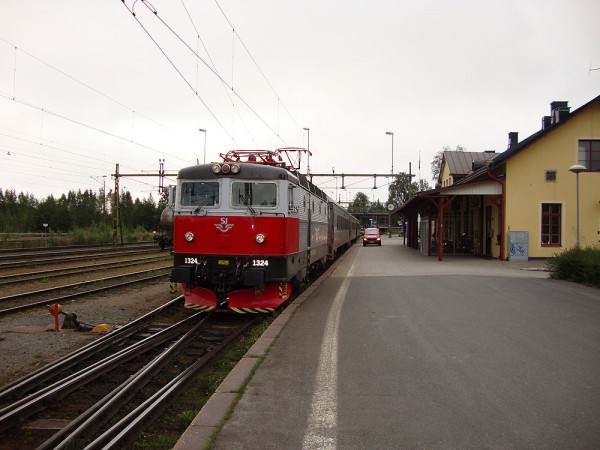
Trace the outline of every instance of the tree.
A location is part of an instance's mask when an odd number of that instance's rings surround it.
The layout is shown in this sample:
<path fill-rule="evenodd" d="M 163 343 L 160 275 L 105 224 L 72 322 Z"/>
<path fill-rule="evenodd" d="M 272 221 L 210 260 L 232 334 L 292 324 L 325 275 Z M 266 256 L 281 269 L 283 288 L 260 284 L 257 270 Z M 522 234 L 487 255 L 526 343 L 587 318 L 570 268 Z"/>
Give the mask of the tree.
<path fill-rule="evenodd" d="M 36 199 L 31 194 L 17 193 L 13 190 L 7 190 L 3 192 L 0 189 L 0 231 L 7 232 L 24 232 L 39 231 L 42 225 L 36 223 L 36 210 L 38 203 Z"/>
<path fill-rule="evenodd" d="M 428 190 L 432 189 L 427 180 L 423 179 L 420 180 L 419 181 L 419 188 L 418 190 L 419 192 Z"/>
<path fill-rule="evenodd" d="M 150 194 L 149 198 L 142 201 L 140 201 L 137 197 L 133 205 L 132 216 L 132 221 L 131 225 L 135 228 L 138 227 L 142 227 L 148 231 L 156 229 L 158 225 L 158 221 L 155 220 L 156 216 L 156 207 L 152 197 Z"/>
<path fill-rule="evenodd" d="M 382 204 L 378 199 L 376 202 L 372 202 L 370 205 L 370 211 L 373 212 L 382 212 L 386 211 L 386 205 Z"/>
<path fill-rule="evenodd" d="M 362 192 L 358 192 L 355 196 L 354 200 L 348 207 L 348 212 L 365 212 L 369 210 L 370 202 L 368 196 Z"/>
<path fill-rule="evenodd" d="M 133 200 L 130 192 L 127 191 L 122 192 L 119 200 L 120 204 L 120 218 L 124 226 L 129 226 L 132 224 L 133 204 Z"/>
<path fill-rule="evenodd" d="M 431 164 L 431 168 L 433 180 L 434 183 L 437 183 L 439 178 L 443 156 L 444 152 L 453 151 L 461 151 L 461 152 L 465 151 L 465 148 L 459 145 L 457 145 L 455 150 L 453 150 L 448 146 L 443 147 L 443 149 L 437 152 Z"/>
<path fill-rule="evenodd" d="M 389 185 L 389 202 L 398 206 L 403 204 L 411 198 L 416 195 L 419 189 L 419 186 L 417 182 L 412 181 L 412 177 L 405 173 L 402 172 L 397 174 L 394 181 Z"/>

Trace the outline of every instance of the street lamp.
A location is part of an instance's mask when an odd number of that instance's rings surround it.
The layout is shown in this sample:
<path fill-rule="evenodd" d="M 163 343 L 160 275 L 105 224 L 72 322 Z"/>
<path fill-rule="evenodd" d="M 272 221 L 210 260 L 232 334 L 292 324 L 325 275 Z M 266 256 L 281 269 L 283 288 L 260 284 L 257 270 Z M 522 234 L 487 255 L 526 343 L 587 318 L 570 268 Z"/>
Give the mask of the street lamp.
<path fill-rule="evenodd" d="M 310 173 L 310 162 L 309 164 L 310 158 L 310 128 L 306 128 L 306 127 L 302 129 L 306 131 L 307 131 L 308 139 L 308 145 L 307 149 L 308 153 L 307 158 L 307 175 L 311 174 Z"/>
<path fill-rule="evenodd" d="M 577 216 L 576 241 L 576 248 L 579 249 L 580 247 L 580 225 L 579 202 L 579 173 L 586 171 L 587 169 L 585 166 L 578 164 L 570 167 L 568 170 L 576 174 L 576 212 Z"/>
<path fill-rule="evenodd" d="M 393 155 L 393 151 L 394 133 L 392 132 L 387 131 L 386 134 L 387 135 L 391 135 L 392 137 L 392 155 L 391 168 L 391 172 L 392 176 L 394 174 L 393 165 L 393 159 L 394 159 Z"/>
<path fill-rule="evenodd" d="M 203 162 L 205 165 L 206 161 L 206 130 L 204 129 L 199 129 L 200 132 L 204 133 L 204 153 Z"/>

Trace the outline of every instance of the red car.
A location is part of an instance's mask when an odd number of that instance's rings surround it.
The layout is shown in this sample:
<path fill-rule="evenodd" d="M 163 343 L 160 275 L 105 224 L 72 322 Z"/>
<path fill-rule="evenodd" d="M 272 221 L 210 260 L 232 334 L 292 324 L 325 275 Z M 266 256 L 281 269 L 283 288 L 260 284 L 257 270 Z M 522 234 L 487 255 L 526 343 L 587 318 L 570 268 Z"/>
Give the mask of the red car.
<path fill-rule="evenodd" d="M 380 230 L 377 228 L 367 228 L 364 230 L 363 239 L 363 246 L 365 246 L 369 244 L 373 244 L 381 246 L 381 239 Z"/>

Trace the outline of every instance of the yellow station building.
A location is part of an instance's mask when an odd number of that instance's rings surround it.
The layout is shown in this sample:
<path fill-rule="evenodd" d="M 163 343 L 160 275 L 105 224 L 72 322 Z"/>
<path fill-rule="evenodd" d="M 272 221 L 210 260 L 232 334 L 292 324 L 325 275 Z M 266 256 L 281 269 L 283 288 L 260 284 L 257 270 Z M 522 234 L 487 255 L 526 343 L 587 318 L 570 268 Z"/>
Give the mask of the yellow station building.
<path fill-rule="evenodd" d="M 437 189 L 420 192 L 396 211 L 406 219 L 408 244 L 428 255 L 437 255 L 441 261 L 446 254 L 471 254 L 518 261 L 534 258 L 548 258 L 561 251 L 576 246 L 578 234 L 580 247 L 600 246 L 600 95 L 586 104 L 572 111 L 564 100 L 550 103 L 550 115 L 542 118 L 540 130 L 522 141 L 518 141 L 518 133 L 510 132 L 508 149 L 502 153 L 486 152 L 444 152 Z"/>

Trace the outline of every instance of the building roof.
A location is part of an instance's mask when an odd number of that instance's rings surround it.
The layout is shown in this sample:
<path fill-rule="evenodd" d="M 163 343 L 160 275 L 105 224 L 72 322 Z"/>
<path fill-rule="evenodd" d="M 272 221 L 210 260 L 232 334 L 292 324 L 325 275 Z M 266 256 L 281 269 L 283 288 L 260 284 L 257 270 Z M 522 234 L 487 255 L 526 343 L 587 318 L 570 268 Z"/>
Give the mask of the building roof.
<path fill-rule="evenodd" d="M 461 176 L 470 173 L 473 169 L 473 162 L 484 162 L 498 155 L 494 151 L 478 152 L 447 151 L 446 150 L 443 154 L 443 155 L 451 175 L 454 176 L 458 175 Z"/>
<path fill-rule="evenodd" d="M 567 107 L 567 113 L 554 120 L 550 121 L 550 117 L 544 117 L 543 121 L 544 125 L 542 129 L 520 142 L 512 142 L 507 150 L 498 154 L 492 154 L 490 158 L 484 162 L 483 166 L 466 172 L 464 177 L 454 183 L 453 185 L 420 192 L 400 206 L 394 213 L 400 213 L 426 201 L 426 199 L 447 195 L 459 194 L 458 189 L 468 184 L 479 183 L 485 182 L 489 177 L 489 170 L 498 166 L 503 163 L 508 159 L 520 152 L 541 138 L 552 132 L 592 105 L 600 101 L 600 95 L 570 113 Z M 566 106 L 567 102 L 553 102 L 564 108 Z M 448 153 L 471 153 L 469 152 L 444 152 L 444 156 Z"/>
<path fill-rule="evenodd" d="M 497 167 L 513 156 L 519 153 L 532 144 L 565 124 L 580 113 L 595 103 L 600 102 L 600 95 L 588 102 L 577 109 L 569 113 L 552 123 L 547 123 L 542 129 L 523 140 L 510 146 L 507 150 L 497 155 L 482 167 L 458 181 L 459 184 L 465 184 L 477 179 L 482 175 L 486 173 L 491 169 Z M 566 105 L 567 102 L 554 102 L 557 103 L 563 103 Z"/>

